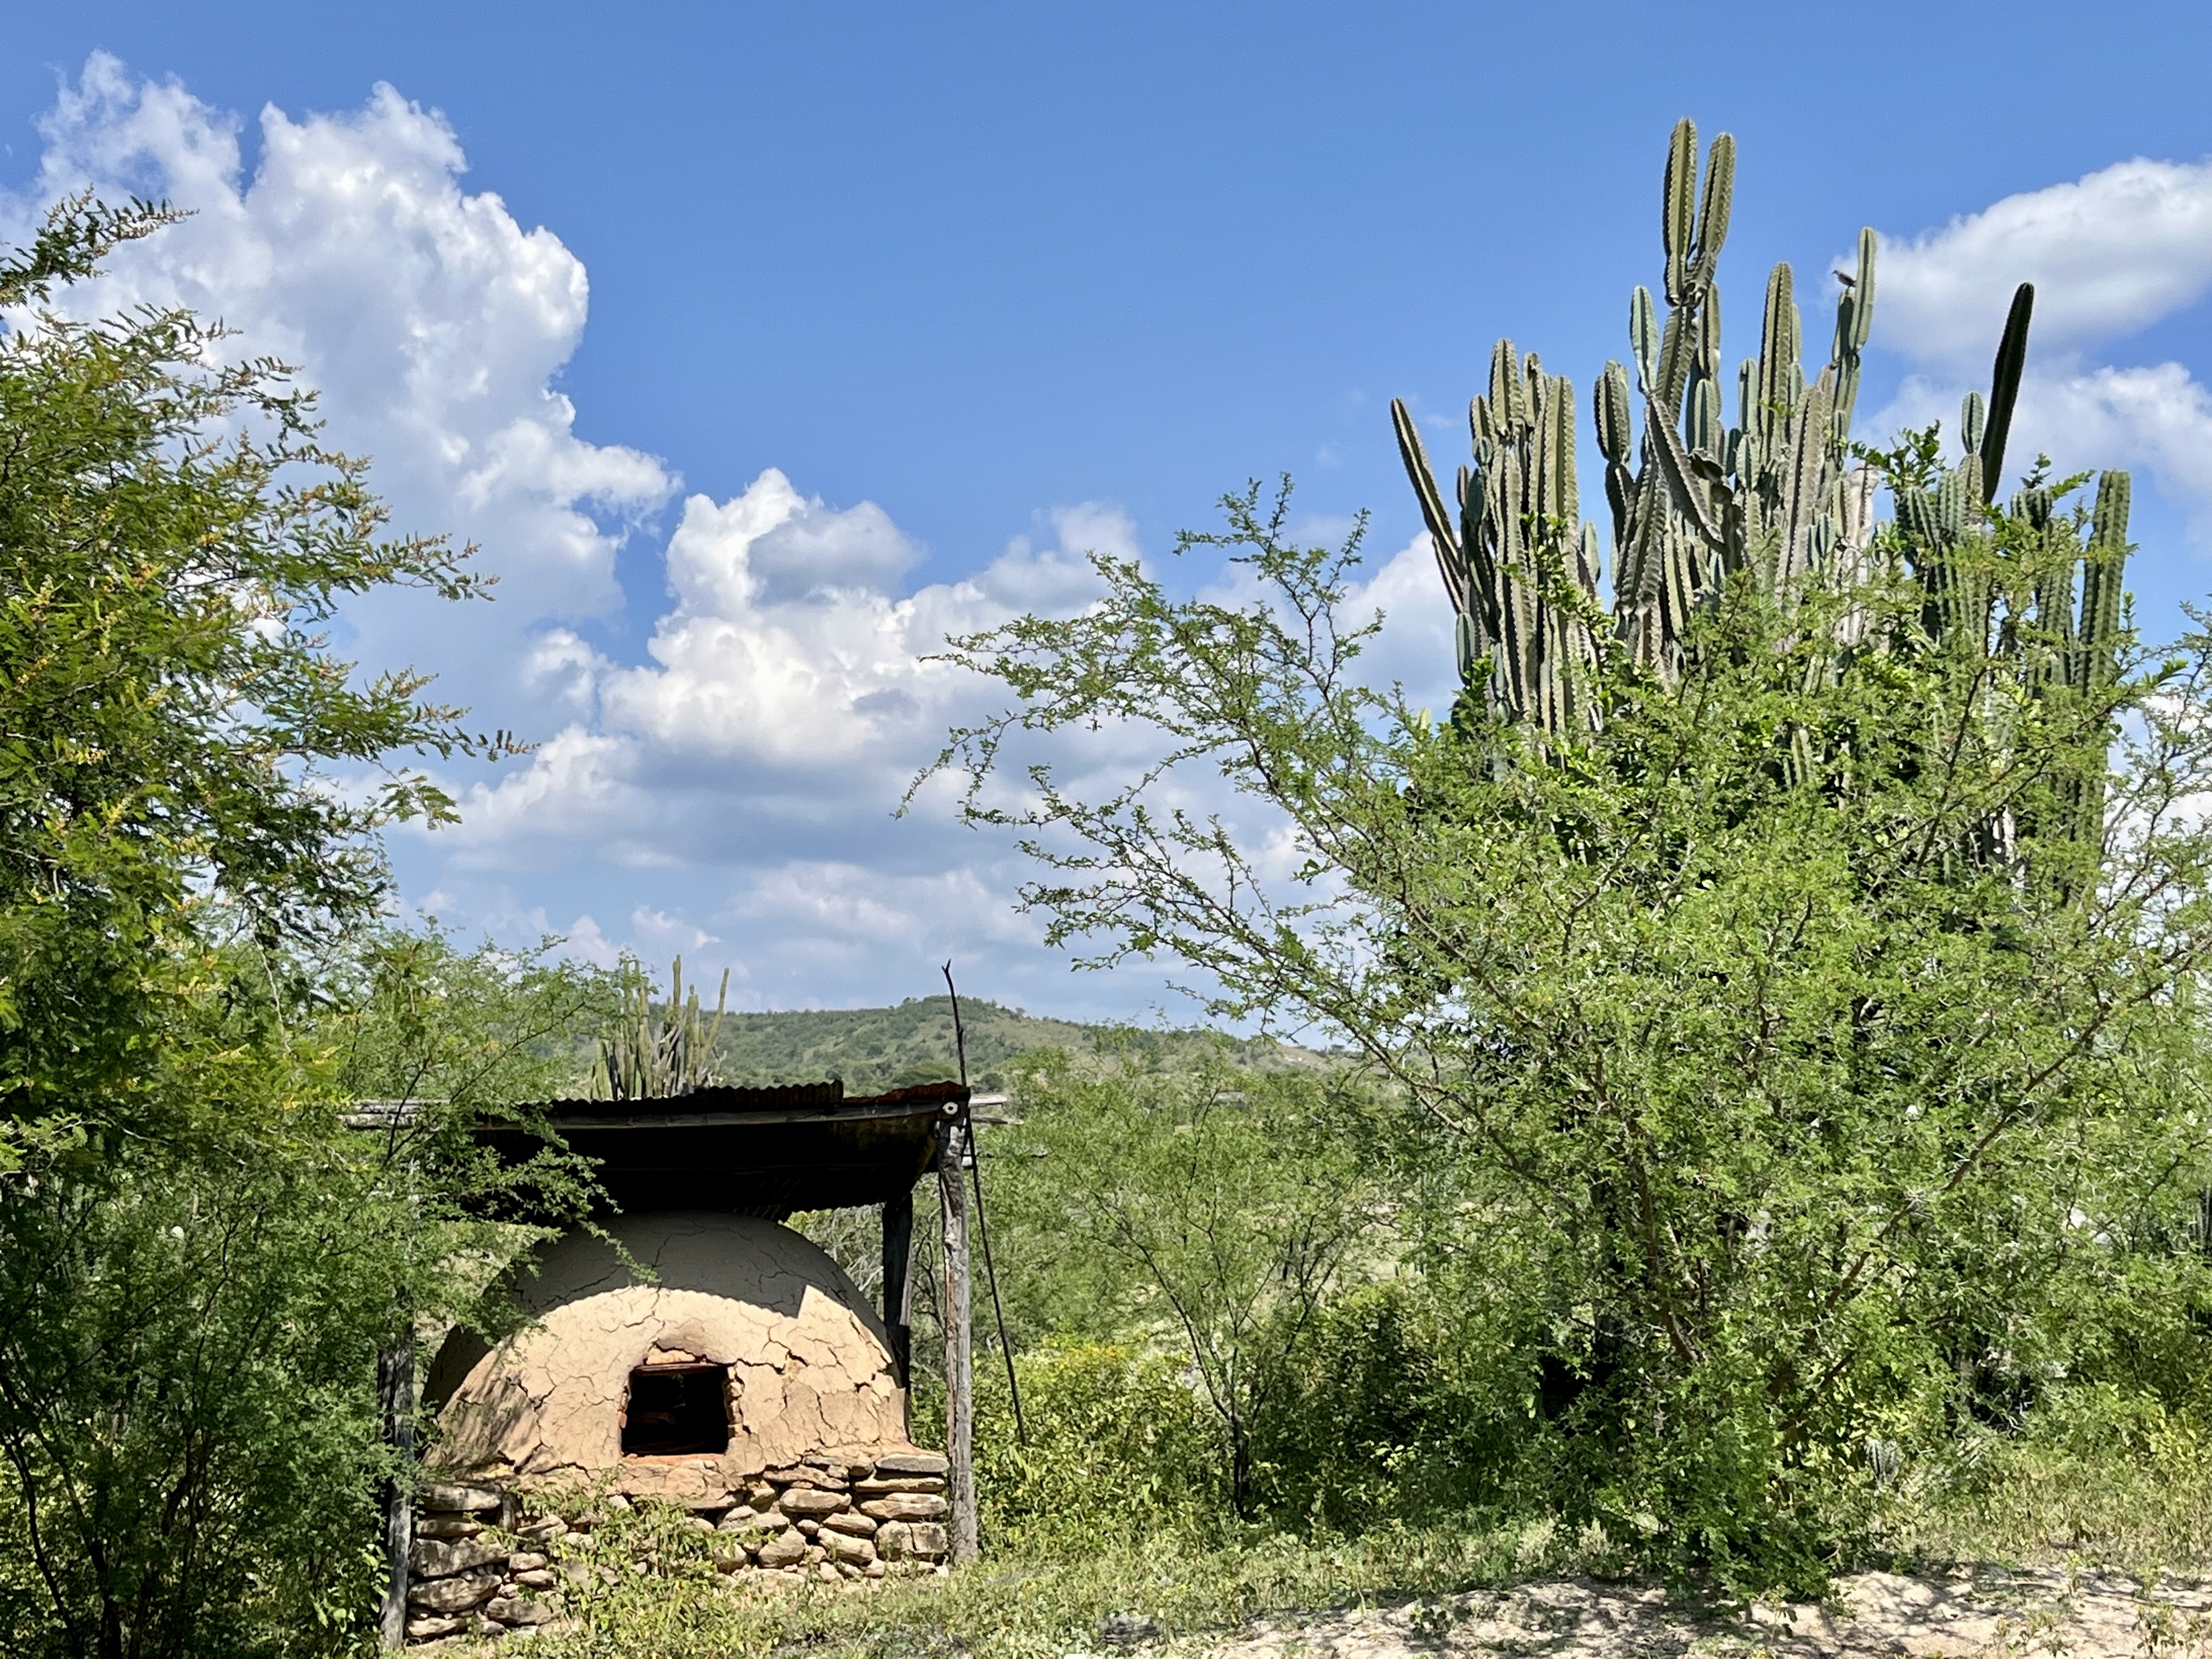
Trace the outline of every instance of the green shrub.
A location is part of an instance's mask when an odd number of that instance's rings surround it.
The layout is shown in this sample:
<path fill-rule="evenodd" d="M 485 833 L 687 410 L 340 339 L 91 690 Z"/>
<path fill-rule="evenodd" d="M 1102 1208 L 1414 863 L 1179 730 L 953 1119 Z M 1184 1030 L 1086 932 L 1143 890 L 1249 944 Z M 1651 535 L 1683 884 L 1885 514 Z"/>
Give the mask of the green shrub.
<path fill-rule="evenodd" d="M 986 1546 L 1039 1554 L 1081 1553 L 1109 1542 L 1131 1543 L 1163 1534 L 1194 1534 L 1224 1525 L 1230 1512 L 1225 1468 L 1219 1456 L 1219 1430 L 1210 1407 L 1173 1358 L 1118 1345 L 1053 1339 L 1015 1360 L 1028 1440 L 1018 1437 L 1003 1374 L 979 1355 L 976 1437 L 979 1502 Z"/>
<path fill-rule="evenodd" d="M 1430 1522 L 1498 1498 L 1513 1455 L 1514 1425 L 1499 1408 L 1501 1389 L 1452 1365 L 1444 1314 L 1417 1279 L 1401 1279 L 1353 1289 L 1329 1304 L 1284 1358 L 1284 1375 L 1255 1434 L 1261 1504 L 1280 1522 L 1355 1534 L 1387 1523 Z"/>

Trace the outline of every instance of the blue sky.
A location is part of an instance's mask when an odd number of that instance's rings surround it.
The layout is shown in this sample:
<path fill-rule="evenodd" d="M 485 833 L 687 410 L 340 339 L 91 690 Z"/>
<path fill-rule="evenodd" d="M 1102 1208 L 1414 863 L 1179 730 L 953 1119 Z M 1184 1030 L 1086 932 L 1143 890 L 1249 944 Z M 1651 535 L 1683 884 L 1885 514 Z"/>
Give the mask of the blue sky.
<path fill-rule="evenodd" d="M 975 989 L 1042 1010 L 1139 1012 L 1161 994 L 1157 975 L 1073 978 L 1006 904 L 1018 868 L 1005 848 L 888 808 L 944 721 L 974 706 L 910 663 L 942 629 L 1080 596 L 1073 556 L 1091 544 L 1160 553 L 1228 487 L 1288 469 L 1321 526 L 1367 507 L 1402 673 L 1440 671 L 1431 592 L 1406 550 L 1418 529 L 1387 430 L 1390 395 L 1451 428 L 1500 332 L 1583 385 L 1620 344 L 1628 289 L 1655 276 L 1659 161 L 1677 115 L 1736 134 L 1743 158 L 1724 283 L 1742 351 L 1766 264 L 1792 259 L 1807 290 L 1867 222 L 1896 251 L 1859 425 L 1954 410 L 1957 387 L 1983 377 L 2011 283 L 2036 276 L 2047 308 L 2025 433 L 2069 463 L 2138 469 L 2138 590 L 2154 625 L 2212 585 L 2212 339 L 2201 296 L 2212 278 L 2212 28 L 2201 8 L 2070 8 L 1785 7 L 1692 26 L 1643 7 L 1571 7 L 136 6 L 82 3 L 15 16 L 0 76 L 0 182 L 16 226 L 44 195 L 83 180 L 172 195 L 202 215 L 113 286 L 218 309 L 309 369 L 340 441 L 371 451 L 405 524 L 472 535 L 504 579 L 497 617 L 458 622 L 387 605 L 352 618 L 365 657 L 416 660 L 483 712 L 548 742 L 536 762 L 478 786 L 468 830 L 394 842 L 404 892 L 463 928 L 731 966 L 748 1006 L 836 1004 L 921 995 L 947 955 Z"/>

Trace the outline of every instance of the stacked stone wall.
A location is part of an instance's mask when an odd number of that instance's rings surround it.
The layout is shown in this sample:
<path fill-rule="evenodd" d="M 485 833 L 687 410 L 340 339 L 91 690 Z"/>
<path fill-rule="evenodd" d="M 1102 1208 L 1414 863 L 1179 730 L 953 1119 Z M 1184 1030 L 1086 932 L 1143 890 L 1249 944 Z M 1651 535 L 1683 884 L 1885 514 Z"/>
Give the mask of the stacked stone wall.
<path fill-rule="evenodd" d="M 944 1571 L 948 1552 L 946 1461 L 941 1454 L 904 1449 L 813 1453 L 791 1466 L 764 1470 L 742 1486 L 689 1504 L 688 1527 L 700 1534 L 719 1572 L 856 1583 L 891 1575 Z M 495 1485 L 437 1482 L 424 1488 L 417 1504 L 406 1634 L 410 1645 L 507 1634 L 555 1624 L 599 1583 L 618 1581 L 622 1567 L 590 1541 L 611 1510 L 628 1510 L 632 1500 L 616 1492 L 590 1503 L 547 1504 Z"/>

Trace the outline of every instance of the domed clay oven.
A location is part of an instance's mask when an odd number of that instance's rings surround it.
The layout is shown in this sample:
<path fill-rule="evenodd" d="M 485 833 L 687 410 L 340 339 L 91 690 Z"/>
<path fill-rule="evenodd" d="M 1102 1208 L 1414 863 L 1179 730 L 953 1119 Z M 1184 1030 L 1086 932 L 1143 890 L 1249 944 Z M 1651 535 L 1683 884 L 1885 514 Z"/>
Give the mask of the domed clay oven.
<path fill-rule="evenodd" d="M 906 1276 L 915 1182 L 939 1164 L 941 1128 L 964 1121 L 968 1090 L 949 1083 L 848 1102 L 836 1084 L 778 1089 L 708 1089 L 659 1102 L 559 1102 L 545 1109 L 574 1151 L 597 1160 L 611 1205 L 598 1225 L 559 1237 L 512 1287 L 530 1322 L 494 1346 L 465 1329 L 451 1333 L 427 1377 L 435 1418 L 410 1543 L 395 1543 L 409 1571 L 393 1577 L 410 1644 L 526 1627 L 556 1620 L 586 1569 L 572 1534 L 589 1531 L 600 1506 L 657 1499 L 685 1508 L 714 1532 L 714 1559 L 720 1569 L 857 1578 L 936 1567 L 948 1556 L 947 1458 L 908 1443 Z M 781 1222 L 794 1211 L 881 1205 L 885 1301 L 879 1313 L 831 1257 Z M 534 1146 L 509 1127 L 487 1127 L 479 1140 L 520 1159 Z M 651 1273 L 649 1283 L 628 1269 L 615 1241 Z"/>
<path fill-rule="evenodd" d="M 823 1251 L 790 1229 L 762 1218 L 692 1212 L 613 1218 L 609 1231 L 659 1283 L 635 1283 L 611 1242 L 577 1231 L 555 1243 L 515 1292 L 534 1322 L 476 1360 L 439 1413 L 433 1465 L 453 1479 L 527 1489 L 605 1484 L 626 1496 L 662 1498 L 696 1508 L 734 1505 L 765 1471 L 799 1465 L 811 1453 L 906 1449 L 904 1401 L 883 1322 L 845 1273 Z"/>

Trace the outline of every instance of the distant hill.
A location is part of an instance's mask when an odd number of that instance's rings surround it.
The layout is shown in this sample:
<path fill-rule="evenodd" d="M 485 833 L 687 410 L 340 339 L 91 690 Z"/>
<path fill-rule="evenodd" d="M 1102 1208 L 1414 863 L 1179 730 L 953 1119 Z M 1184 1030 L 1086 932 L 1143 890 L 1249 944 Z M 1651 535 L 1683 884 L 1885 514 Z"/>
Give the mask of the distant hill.
<path fill-rule="evenodd" d="M 863 1094 L 958 1075 L 950 997 L 938 995 L 880 1008 L 728 1014 L 722 1022 L 716 1046 L 720 1077 L 730 1085 L 752 1085 L 842 1079 L 848 1093 Z M 980 1091 L 1003 1088 L 1006 1065 L 1019 1054 L 1049 1047 L 1084 1054 L 1127 1051 L 1192 1061 L 1218 1048 L 1237 1064 L 1261 1070 L 1326 1064 L 1325 1055 L 1268 1039 L 1238 1040 L 1200 1031 L 1157 1031 L 1035 1017 L 989 1002 L 965 997 L 961 1001 L 970 1079 Z"/>

